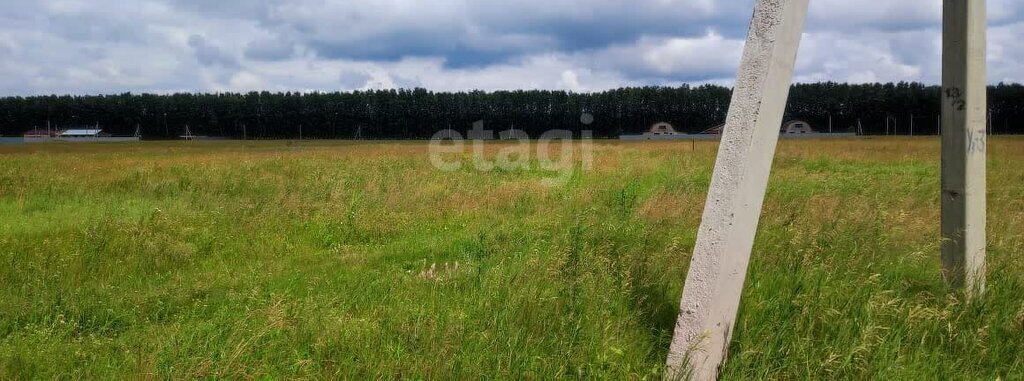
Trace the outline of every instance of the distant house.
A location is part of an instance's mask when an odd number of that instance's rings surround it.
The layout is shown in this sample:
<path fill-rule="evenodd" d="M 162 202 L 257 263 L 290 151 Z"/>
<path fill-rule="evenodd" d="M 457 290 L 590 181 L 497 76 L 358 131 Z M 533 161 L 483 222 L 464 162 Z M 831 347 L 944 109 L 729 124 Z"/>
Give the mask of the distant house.
<path fill-rule="evenodd" d="M 645 140 L 684 140 L 690 138 L 687 134 L 678 132 L 670 123 L 664 122 L 659 122 L 651 126 L 647 131 L 640 135 L 621 135 L 620 140 L 634 140 L 638 141 Z"/>
<path fill-rule="evenodd" d="M 524 131 L 513 129 L 508 129 L 510 130 L 500 131 L 498 135 L 500 140 L 528 140 L 529 138 L 528 134 Z"/>
<path fill-rule="evenodd" d="M 35 129 L 25 133 L 23 141 L 29 143 L 64 142 L 79 143 L 120 142 L 136 142 L 140 140 L 140 136 L 113 136 L 98 128 L 73 128 L 51 132 L 44 130 Z"/>
<path fill-rule="evenodd" d="M 664 122 L 660 122 L 651 126 L 648 131 L 643 134 L 646 136 L 663 136 L 680 135 L 670 123 Z"/>
<path fill-rule="evenodd" d="M 721 135 L 724 131 L 725 127 L 725 123 L 724 123 L 717 125 L 700 132 L 700 134 L 711 135 Z"/>
<path fill-rule="evenodd" d="M 780 128 L 780 134 L 798 134 L 817 133 L 808 122 L 801 120 L 790 120 L 782 125 Z M 721 135 L 724 131 L 726 125 L 723 123 L 702 131 L 701 134 L 717 135 Z"/>
<path fill-rule="evenodd" d="M 38 129 L 34 129 L 28 131 L 23 134 L 24 138 L 32 139 L 49 138 L 55 134 L 50 131 Z"/>
<path fill-rule="evenodd" d="M 105 134 L 101 129 L 69 129 L 61 132 L 58 136 L 61 138 L 95 138 L 109 136 L 109 134 Z"/>
<path fill-rule="evenodd" d="M 792 120 L 783 124 L 780 133 L 787 134 L 794 134 L 817 133 L 811 126 L 808 122 L 800 120 Z"/>

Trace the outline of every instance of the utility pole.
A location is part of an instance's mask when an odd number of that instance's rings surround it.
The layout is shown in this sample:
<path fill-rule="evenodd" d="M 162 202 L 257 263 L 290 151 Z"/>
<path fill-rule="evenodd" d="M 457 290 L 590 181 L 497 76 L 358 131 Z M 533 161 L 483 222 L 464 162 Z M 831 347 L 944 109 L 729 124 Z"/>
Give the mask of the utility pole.
<path fill-rule="evenodd" d="M 700 381 L 716 379 L 720 367 L 727 355 L 767 185 L 791 84 L 796 56 L 808 8 L 808 0 L 757 0 L 735 87 L 712 180 L 685 285 L 667 363 L 667 379 L 683 378 Z"/>
<path fill-rule="evenodd" d="M 910 114 L 910 127 L 909 136 L 913 137 L 914 135 L 914 115 L 912 114 Z"/>
<path fill-rule="evenodd" d="M 942 242 L 941 246 L 944 278 L 951 287 L 965 290 L 969 296 L 977 296 L 984 292 L 986 272 L 986 160 L 987 148 L 986 125 L 987 101 L 986 36 L 986 0 L 944 0 L 943 45 L 943 90 L 942 99 L 943 127 L 942 150 Z"/>
<path fill-rule="evenodd" d="M 994 134 L 993 114 L 992 110 L 988 110 L 987 116 L 988 116 L 988 126 L 989 136 L 994 135 Z"/>

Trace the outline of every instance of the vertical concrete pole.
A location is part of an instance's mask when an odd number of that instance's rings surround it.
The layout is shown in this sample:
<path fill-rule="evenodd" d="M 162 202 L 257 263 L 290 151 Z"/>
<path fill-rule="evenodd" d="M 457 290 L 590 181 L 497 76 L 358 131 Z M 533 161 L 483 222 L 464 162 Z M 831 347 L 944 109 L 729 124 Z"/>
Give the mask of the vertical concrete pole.
<path fill-rule="evenodd" d="M 986 130 L 987 100 L 986 45 L 986 0 L 944 0 L 943 40 L 942 165 L 942 248 L 943 276 L 951 287 L 967 289 L 968 294 L 978 295 L 984 291 L 985 281 L 986 233 L 986 160 L 987 145 Z"/>
<path fill-rule="evenodd" d="M 791 84 L 795 61 L 808 7 L 808 0 L 758 0 L 755 9 L 733 94 L 714 172 L 684 290 L 667 364 L 668 378 L 717 379 L 720 364 L 725 360 L 738 307 Z"/>

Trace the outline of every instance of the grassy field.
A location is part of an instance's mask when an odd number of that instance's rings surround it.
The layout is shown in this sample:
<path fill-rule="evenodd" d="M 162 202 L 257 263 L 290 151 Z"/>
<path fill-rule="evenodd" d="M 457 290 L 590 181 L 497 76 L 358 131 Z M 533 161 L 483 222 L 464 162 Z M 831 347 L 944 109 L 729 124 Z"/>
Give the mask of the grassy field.
<path fill-rule="evenodd" d="M 716 142 L 596 143 L 593 167 L 556 186 L 544 186 L 545 172 L 537 169 L 440 172 L 430 164 L 426 143 L 184 142 L 128 144 L 0 146 L 0 379 L 247 378 L 468 378 L 543 379 L 552 378 L 659 379 L 715 156 Z M 1024 138 L 995 138 L 989 145 L 989 293 L 972 303 L 947 292 L 939 275 L 939 155 L 937 138 L 880 139 L 780 142 L 730 358 L 723 372 L 726 379 L 1022 379 L 1024 369 Z M 491 156 L 505 146 L 488 144 Z"/>

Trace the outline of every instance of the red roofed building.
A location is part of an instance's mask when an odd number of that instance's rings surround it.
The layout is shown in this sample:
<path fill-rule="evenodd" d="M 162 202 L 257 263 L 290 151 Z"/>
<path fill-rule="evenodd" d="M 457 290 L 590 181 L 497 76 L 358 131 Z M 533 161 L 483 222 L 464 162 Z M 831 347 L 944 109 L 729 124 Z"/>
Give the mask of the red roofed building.
<path fill-rule="evenodd" d="M 45 130 L 38 129 L 34 129 L 24 133 L 24 138 L 49 138 L 54 136 L 56 132 L 52 132 Z"/>
<path fill-rule="evenodd" d="M 707 134 L 720 135 L 724 132 L 725 124 L 723 123 L 710 128 L 699 133 L 702 134 Z"/>

